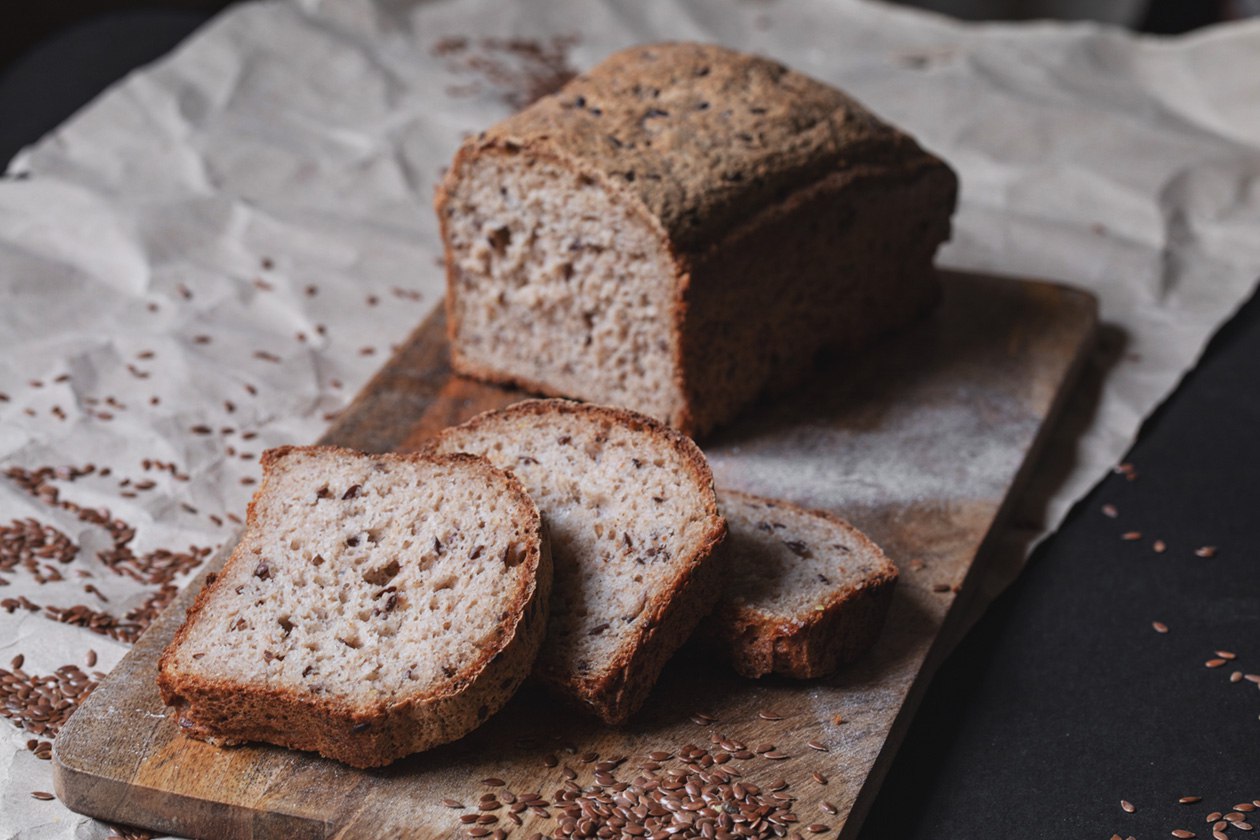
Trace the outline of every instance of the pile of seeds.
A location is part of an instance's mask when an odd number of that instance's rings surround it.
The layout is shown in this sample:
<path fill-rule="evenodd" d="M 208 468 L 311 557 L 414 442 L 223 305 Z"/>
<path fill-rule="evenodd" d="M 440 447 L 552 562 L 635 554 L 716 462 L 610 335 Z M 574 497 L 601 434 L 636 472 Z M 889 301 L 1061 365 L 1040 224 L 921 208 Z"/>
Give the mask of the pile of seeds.
<path fill-rule="evenodd" d="M 433 54 L 447 59 L 447 70 L 470 78 L 469 84 L 448 87 L 445 92 L 453 97 L 474 96 L 481 92 L 483 82 L 497 88 L 503 101 L 514 108 L 523 108 L 538 99 L 559 89 L 577 74 L 569 62 L 569 52 L 578 43 L 575 36 L 558 36 L 545 41 L 523 38 L 482 38 L 474 42 L 465 37 L 445 37 L 437 41 L 432 48 Z"/>
<path fill-rule="evenodd" d="M 163 585 L 200 566 L 212 551 L 209 547 L 190 546 L 185 552 L 160 549 L 137 555 L 130 546 L 136 532 L 134 527 L 111 515 L 109 510 L 88 508 L 62 498 L 54 480 L 71 481 L 97 472 L 95 465 L 89 464 L 83 467 L 41 467 L 31 470 L 12 466 L 5 471 L 6 476 L 29 494 L 49 504 L 74 514 L 80 521 L 102 527 L 110 534 L 112 546 L 97 553 L 97 558 L 113 572 L 147 585 Z"/>
<path fill-rule="evenodd" d="M 790 791 L 790 782 L 780 777 L 764 783 L 753 782 L 746 762 L 761 760 L 778 763 L 792 757 L 769 744 L 753 747 L 714 732 L 708 749 L 689 743 L 676 752 L 654 751 L 642 756 L 627 770 L 630 760 L 625 755 L 602 759 L 592 751 L 578 756 L 590 778 L 580 780 L 579 772 L 550 753 L 543 759 L 546 768 L 560 767 L 564 780 L 548 799 L 538 792 L 519 794 L 508 790 L 504 781 L 493 777 L 482 781 L 491 790 L 482 795 L 474 811 L 458 818 L 467 837 L 501 840 L 522 823 L 525 813 L 557 822 L 550 836 L 557 838 L 705 838 L 711 840 L 819 835 L 830 831 L 832 826 L 822 823 L 803 824 L 795 810 L 798 796 Z M 833 815 L 840 813 L 835 806 L 823 801 L 820 810 Z M 454 809 L 465 809 L 464 803 L 448 799 L 441 804 Z M 815 772 L 813 781 L 826 785 L 827 777 Z"/>
<path fill-rule="evenodd" d="M 8 585 L 9 581 L 2 574 L 14 572 L 19 566 L 29 572 L 37 583 L 46 583 L 64 579 L 62 573 L 51 561 L 61 564 L 67 564 L 74 560 L 78 553 L 78 548 L 67 535 L 54 527 L 32 518 L 21 520 L 14 518 L 9 525 L 0 525 L 0 585 Z"/>
<path fill-rule="evenodd" d="M 20 653 L 11 663 L 12 670 L 0 669 L 0 714 L 14 722 L 20 729 L 44 738 L 53 738 L 81 701 L 87 697 L 105 675 L 96 671 L 90 675 L 74 665 L 66 665 L 47 675 L 30 674 L 23 670 L 24 658 Z M 39 757 L 46 759 L 50 756 L 51 742 L 32 739 L 26 746 Z"/>

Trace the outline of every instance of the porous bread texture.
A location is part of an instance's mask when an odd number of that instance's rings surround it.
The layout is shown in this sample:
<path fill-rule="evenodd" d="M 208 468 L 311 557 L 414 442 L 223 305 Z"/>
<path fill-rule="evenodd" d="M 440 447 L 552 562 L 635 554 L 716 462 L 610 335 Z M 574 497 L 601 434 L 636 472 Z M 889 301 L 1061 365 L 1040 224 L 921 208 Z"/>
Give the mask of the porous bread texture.
<path fill-rule="evenodd" d="M 461 426 L 445 430 L 430 444 L 435 452 L 473 452 L 516 475 L 537 503 L 549 530 L 555 568 L 555 586 L 547 634 L 534 674 L 558 695 L 573 701 L 609 723 L 622 723 L 642 705 L 669 657 L 679 648 L 716 600 L 722 571 L 713 554 L 726 529 L 718 510 L 709 467 L 694 442 L 646 417 L 626 410 L 555 400 L 532 400 L 479 415 Z"/>
<path fill-rule="evenodd" d="M 615 54 L 567 86 L 462 144 L 438 192 L 436 205 L 446 250 L 448 327 L 456 371 L 545 393 L 625 406 L 697 435 L 726 420 L 767 388 L 799 378 L 822 347 L 857 347 L 921 314 L 939 295 L 932 261 L 938 245 L 948 238 L 958 181 L 949 167 L 841 92 L 769 60 L 710 45 L 679 43 L 635 47 Z"/>
<path fill-rule="evenodd" d="M 713 614 L 704 622 L 703 635 L 718 645 L 740 675 L 756 678 L 772 673 L 799 679 L 826 676 L 865 653 L 876 640 L 883 625 L 898 576 L 897 569 L 874 542 L 844 520 L 824 512 L 808 510 L 786 502 L 722 490 L 719 503 L 728 523 L 728 537 L 720 551 L 726 558 L 725 589 Z"/>
<path fill-rule="evenodd" d="M 528 674 L 543 637 L 552 571 L 537 508 L 516 479 L 474 456 L 369 455 L 330 447 L 282 447 L 263 454 L 264 481 L 250 504 L 245 534 L 222 570 L 199 595 L 186 620 L 160 660 L 158 681 L 164 703 L 175 708 L 180 729 L 193 736 L 221 744 L 261 741 L 319 753 L 357 767 L 377 766 L 463 736 L 500 708 Z"/>

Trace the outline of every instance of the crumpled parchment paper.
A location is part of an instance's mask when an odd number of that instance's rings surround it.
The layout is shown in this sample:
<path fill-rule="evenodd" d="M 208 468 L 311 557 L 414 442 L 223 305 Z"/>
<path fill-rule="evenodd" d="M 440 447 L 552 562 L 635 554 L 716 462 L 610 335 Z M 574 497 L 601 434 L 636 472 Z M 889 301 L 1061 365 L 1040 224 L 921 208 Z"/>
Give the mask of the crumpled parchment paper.
<path fill-rule="evenodd" d="M 118 618 L 161 597 L 161 585 L 116 573 L 107 556 L 121 539 L 81 513 L 103 507 L 135 533 L 121 545 L 151 568 L 158 549 L 213 548 L 231 537 L 257 475 L 256 455 L 269 445 L 313 440 L 402 338 L 441 299 L 440 249 L 429 198 L 456 142 L 621 46 L 665 39 L 707 39 L 770 55 L 844 88 L 954 164 L 964 185 L 953 240 L 939 256 L 946 266 L 1065 281 L 1098 294 L 1105 326 L 1102 343 L 1008 538 L 1002 584 L 1026 552 L 1125 451 L 1141 421 L 1193 364 L 1206 340 L 1252 290 L 1260 258 L 1260 24 L 1239 24 L 1177 39 L 1150 39 L 1088 24 L 962 25 L 935 16 L 858 0 L 634 0 L 561 0 L 545 3 L 275 0 L 232 7 L 166 58 L 131 75 L 13 162 L 0 186 L 0 461 L 4 469 L 95 465 L 94 474 L 51 482 L 75 508 L 53 506 L 0 477 L 0 524 L 11 543 L 30 529 L 62 534 L 79 550 L 70 562 L 48 561 L 64 579 L 41 583 L 23 564 L 1 572 L 0 601 L 25 597 L 39 609 L 0 610 L 0 668 L 21 652 L 27 675 L 48 675 L 66 664 L 107 672 L 128 645 L 54 617 L 79 604 Z M 26 750 L 28 732 L 0 723 L 0 836 L 25 838 L 104 837 L 108 829 L 30 793 L 51 790 L 51 766 Z"/>

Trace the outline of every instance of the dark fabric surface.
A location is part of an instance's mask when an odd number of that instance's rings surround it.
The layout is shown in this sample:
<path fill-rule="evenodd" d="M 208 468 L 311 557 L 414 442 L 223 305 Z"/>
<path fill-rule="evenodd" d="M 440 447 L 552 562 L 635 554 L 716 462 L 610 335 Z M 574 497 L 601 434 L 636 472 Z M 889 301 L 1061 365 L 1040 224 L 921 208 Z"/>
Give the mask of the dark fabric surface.
<path fill-rule="evenodd" d="M 1146 425 L 1129 459 L 1136 467 L 1136 480 L 1112 474 L 1075 508 L 1060 531 L 1039 550 L 1024 575 L 995 605 L 938 673 L 862 833 L 862 838 L 1048 838 L 1166 837 L 1176 827 L 1211 836 L 1203 815 L 1260 797 L 1260 693 L 1252 682 L 1229 683 L 1231 671 L 1260 672 L 1260 401 L 1260 299 L 1253 298 L 1213 341 L 1202 363 Z M 123 13 L 88 22 L 30 52 L 0 78 L 0 161 L 38 138 L 127 71 L 168 51 L 205 17 L 187 12 Z M 1238 661 L 1214 670 L 1203 665 L 1219 649 L 1237 652 Z M 1218 546 L 1215 558 L 1195 557 L 1195 547 Z M 1202 795 L 1202 803 L 1179 805 L 1182 795 Z M 1100 512 L 1106 502 L 1118 507 L 1115 520 Z M 1120 810 L 1121 798 L 1137 806 L 1134 815 Z M 1152 630 L 1153 620 L 1168 624 L 1167 635 Z M 1141 540 L 1121 540 L 1127 531 L 1141 531 Z M 1153 551 L 1156 538 L 1168 544 L 1163 555 Z"/>
<path fill-rule="evenodd" d="M 166 53 L 209 17 L 209 12 L 169 10 L 134 10 L 86 19 L 33 46 L 0 72 L 0 171 L 23 146 L 29 145 L 54 128 L 116 80 Z"/>

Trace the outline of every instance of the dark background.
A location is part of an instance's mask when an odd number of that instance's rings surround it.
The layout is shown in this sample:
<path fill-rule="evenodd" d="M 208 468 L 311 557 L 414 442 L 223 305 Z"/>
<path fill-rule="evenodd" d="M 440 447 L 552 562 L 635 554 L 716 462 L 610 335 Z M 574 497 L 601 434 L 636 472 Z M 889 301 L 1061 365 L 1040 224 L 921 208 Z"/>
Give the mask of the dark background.
<path fill-rule="evenodd" d="M 1228 681 L 1233 670 L 1260 675 L 1260 414 L 1260 298 L 1253 297 L 1213 340 L 1202 362 L 1145 424 L 1129 456 L 1137 478 L 1111 473 L 1076 506 L 1058 532 L 1036 551 L 1025 572 L 972 631 L 935 677 L 862 833 L 862 838 L 1051 838 L 1166 837 L 1177 827 L 1210 837 L 1205 815 L 1260 798 L 1260 685 Z M 163 54 L 225 4 L 195 0 L 161 3 L 68 1 L 25 5 L 0 28 L 0 162 L 43 135 L 123 74 Z M 1245 14 L 1246 3 L 1152 0 L 1137 25 L 1146 32 L 1175 33 Z M 1239 657 L 1214 670 L 1203 665 L 1220 649 Z M 1027 3 L 1006 2 L 1006 18 L 1026 17 Z M 1201 546 L 1217 547 L 1213 557 L 1195 556 Z M 1178 804 L 1181 796 L 1203 796 L 1201 803 Z M 1116 519 L 1102 514 L 1103 504 L 1116 505 Z M 1134 803 L 1136 813 L 1121 811 L 1120 799 Z M 1154 632 L 1153 621 L 1168 624 L 1168 634 Z M 1142 532 L 1140 540 L 1121 539 L 1129 531 Z M 1157 538 L 1168 546 L 1162 554 L 1152 547 Z M 827 815 L 801 814 L 806 823 Z M 922 0 L 935 8 L 950 0 Z"/>

